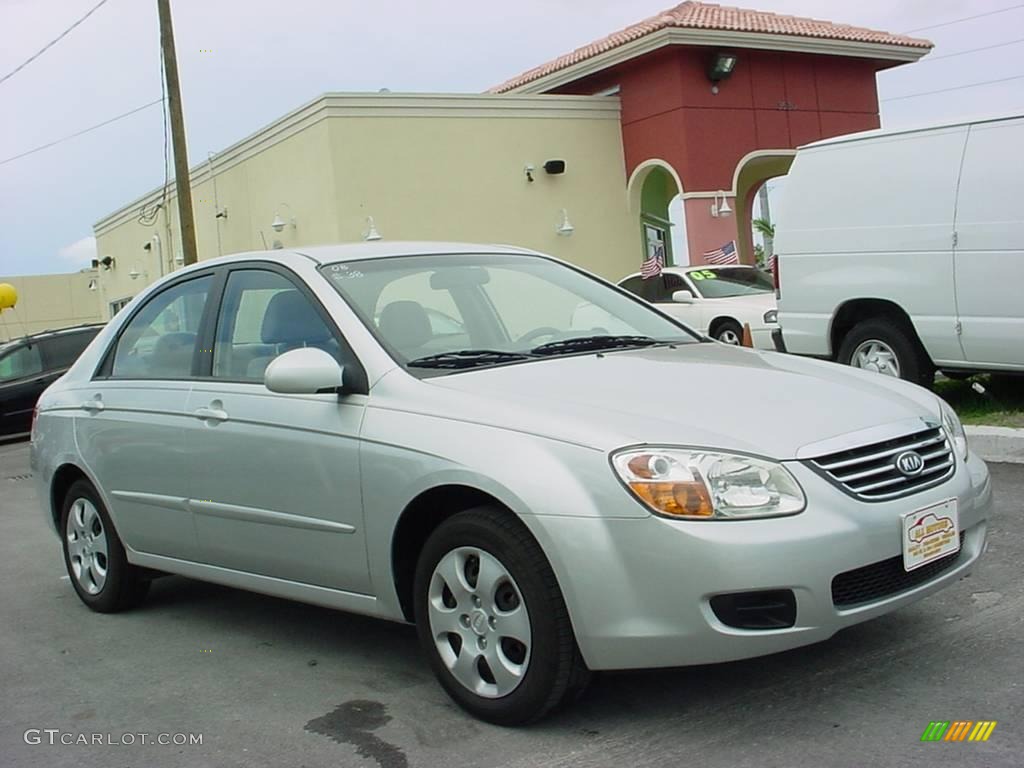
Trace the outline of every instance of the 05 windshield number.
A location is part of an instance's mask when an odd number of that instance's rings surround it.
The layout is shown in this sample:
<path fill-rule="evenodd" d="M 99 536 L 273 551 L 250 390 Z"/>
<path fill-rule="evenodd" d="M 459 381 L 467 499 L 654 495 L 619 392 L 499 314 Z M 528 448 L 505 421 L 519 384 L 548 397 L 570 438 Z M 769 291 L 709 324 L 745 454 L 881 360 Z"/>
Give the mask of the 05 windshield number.
<path fill-rule="evenodd" d="M 690 273 L 690 277 L 696 280 L 713 279 L 717 279 L 717 275 L 715 272 L 708 270 L 701 271 L 695 271 Z"/>

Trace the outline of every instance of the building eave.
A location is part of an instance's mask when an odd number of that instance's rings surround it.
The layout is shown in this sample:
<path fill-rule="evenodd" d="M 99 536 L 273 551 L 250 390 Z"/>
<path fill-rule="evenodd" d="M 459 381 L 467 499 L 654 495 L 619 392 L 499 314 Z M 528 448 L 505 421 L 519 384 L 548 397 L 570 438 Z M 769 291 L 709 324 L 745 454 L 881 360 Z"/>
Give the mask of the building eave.
<path fill-rule="evenodd" d="M 640 38 L 504 91 L 498 86 L 491 92 L 511 94 L 536 94 L 550 91 L 614 67 L 633 59 L 671 45 L 771 50 L 829 55 L 887 61 L 897 64 L 917 61 L 930 51 L 931 47 L 902 45 L 768 33 L 705 29 L 666 28 Z"/>

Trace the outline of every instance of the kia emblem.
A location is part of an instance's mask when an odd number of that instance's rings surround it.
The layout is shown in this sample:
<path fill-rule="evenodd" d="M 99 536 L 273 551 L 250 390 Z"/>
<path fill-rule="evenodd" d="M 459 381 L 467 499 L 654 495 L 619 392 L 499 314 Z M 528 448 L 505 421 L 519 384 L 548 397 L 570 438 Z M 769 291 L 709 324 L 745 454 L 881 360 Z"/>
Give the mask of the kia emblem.
<path fill-rule="evenodd" d="M 894 463 L 896 469 L 905 476 L 910 477 L 916 476 L 922 472 L 924 468 L 924 461 L 920 455 L 914 451 L 905 451 L 897 456 Z"/>

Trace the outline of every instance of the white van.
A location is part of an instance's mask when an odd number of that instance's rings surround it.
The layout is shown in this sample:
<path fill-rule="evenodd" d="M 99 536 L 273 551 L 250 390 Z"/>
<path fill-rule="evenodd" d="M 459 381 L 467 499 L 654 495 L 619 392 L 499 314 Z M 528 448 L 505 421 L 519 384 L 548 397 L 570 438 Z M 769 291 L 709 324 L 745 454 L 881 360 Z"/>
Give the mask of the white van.
<path fill-rule="evenodd" d="M 822 357 L 929 385 L 936 369 L 955 375 L 978 371 L 1024 371 L 1024 202 L 1019 191 L 1024 180 L 1024 117 L 1016 116 L 907 131 L 875 131 L 823 141 L 799 149 L 783 189 L 775 241 L 781 334 L 776 332 L 776 347 L 793 353 Z"/>

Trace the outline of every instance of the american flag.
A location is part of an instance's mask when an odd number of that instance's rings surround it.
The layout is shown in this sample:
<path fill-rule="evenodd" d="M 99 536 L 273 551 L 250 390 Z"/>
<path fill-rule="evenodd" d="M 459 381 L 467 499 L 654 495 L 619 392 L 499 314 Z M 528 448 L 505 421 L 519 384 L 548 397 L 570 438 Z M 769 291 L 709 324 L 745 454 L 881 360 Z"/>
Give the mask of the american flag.
<path fill-rule="evenodd" d="M 720 247 L 703 253 L 705 263 L 714 264 L 734 264 L 738 263 L 738 256 L 735 241 L 731 241 Z"/>
<path fill-rule="evenodd" d="M 640 272 L 642 279 L 646 279 L 657 276 L 661 274 L 665 259 L 664 252 L 664 246 L 659 244 L 653 247 L 653 251 L 649 257 L 642 263 Z"/>

